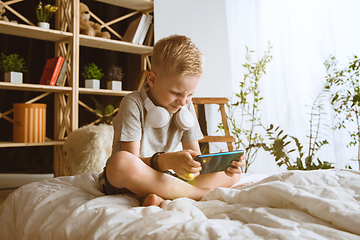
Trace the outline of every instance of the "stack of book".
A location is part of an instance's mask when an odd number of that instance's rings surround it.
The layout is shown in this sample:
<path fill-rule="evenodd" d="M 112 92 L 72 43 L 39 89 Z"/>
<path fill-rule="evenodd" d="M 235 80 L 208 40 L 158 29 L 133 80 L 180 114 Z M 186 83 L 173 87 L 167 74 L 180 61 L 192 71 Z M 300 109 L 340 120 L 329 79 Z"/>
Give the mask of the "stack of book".
<path fill-rule="evenodd" d="M 153 30 L 153 26 L 152 21 L 153 17 L 152 15 L 142 14 L 142 16 L 137 18 L 130 23 L 122 39 L 124 41 L 130 42 L 134 44 L 145 45 L 150 45 L 150 44 L 152 40 Z"/>
<path fill-rule="evenodd" d="M 65 74 L 67 69 L 68 63 L 68 61 L 63 58 L 64 57 L 59 56 L 47 60 L 41 76 L 39 84 L 55 86 L 64 86 L 65 84 Z"/>

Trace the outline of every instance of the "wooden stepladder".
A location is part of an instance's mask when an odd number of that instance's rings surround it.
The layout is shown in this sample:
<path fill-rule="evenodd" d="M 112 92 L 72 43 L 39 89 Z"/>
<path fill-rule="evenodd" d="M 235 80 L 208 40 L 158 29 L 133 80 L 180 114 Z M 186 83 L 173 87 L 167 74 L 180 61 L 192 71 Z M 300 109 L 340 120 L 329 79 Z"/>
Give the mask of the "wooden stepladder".
<path fill-rule="evenodd" d="M 228 98 L 208 98 L 194 97 L 192 100 L 196 113 L 196 114 L 199 119 L 199 116 L 198 105 L 213 104 L 218 104 L 220 108 L 220 110 L 223 126 L 224 126 L 225 136 L 209 136 L 207 135 L 202 139 L 198 141 L 202 143 L 217 142 L 226 142 L 228 147 L 228 151 L 233 151 L 233 147 L 232 143 L 235 142 L 235 138 L 232 136 L 230 134 L 229 128 L 227 120 L 227 116 L 225 110 L 225 106 L 228 102 Z"/>

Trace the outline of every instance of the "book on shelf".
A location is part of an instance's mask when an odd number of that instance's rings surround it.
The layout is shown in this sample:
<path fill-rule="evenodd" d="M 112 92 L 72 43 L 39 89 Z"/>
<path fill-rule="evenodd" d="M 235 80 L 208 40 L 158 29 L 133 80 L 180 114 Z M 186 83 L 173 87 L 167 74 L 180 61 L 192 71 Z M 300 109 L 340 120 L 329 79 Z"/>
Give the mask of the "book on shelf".
<path fill-rule="evenodd" d="M 154 44 L 154 25 L 152 22 L 151 24 L 145 38 L 143 45 L 149 46 L 153 46 Z"/>
<path fill-rule="evenodd" d="M 138 17 L 130 23 L 122 38 L 122 41 L 131 42 L 133 41 L 133 38 L 140 22 L 141 17 Z"/>
<path fill-rule="evenodd" d="M 63 64 L 65 59 L 63 57 L 59 56 L 47 60 L 41 76 L 39 84 L 55 86 L 57 80 L 61 70 Z"/>
<path fill-rule="evenodd" d="M 144 29 L 145 24 L 147 17 L 147 15 L 146 14 L 142 14 L 140 22 L 133 38 L 133 39 L 132 43 L 137 44 L 139 44 L 140 38 L 142 33 Z"/>
<path fill-rule="evenodd" d="M 60 72 L 55 85 L 58 86 L 64 86 L 65 84 L 65 75 L 67 70 L 68 62 L 69 62 L 68 60 L 64 60 L 63 64 L 61 68 Z"/>
<path fill-rule="evenodd" d="M 138 36 L 142 25 L 145 20 L 146 16 L 144 13 L 143 15 L 137 18 L 131 22 L 126 30 L 122 39 L 124 41 L 132 43 L 136 43 L 135 35 L 136 36 Z"/>
<path fill-rule="evenodd" d="M 143 45 L 144 43 L 145 38 L 149 30 L 150 26 L 150 25 L 152 21 L 153 16 L 151 15 L 146 15 L 146 18 L 144 24 L 138 44 Z"/>
<path fill-rule="evenodd" d="M 128 42 L 135 44 L 143 44 L 144 41 L 150 26 L 153 16 L 151 15 L 142 14 L 142 16 L 137 18 L 130 23 L 128 27 L 123 36 L 122 40 Z"/>

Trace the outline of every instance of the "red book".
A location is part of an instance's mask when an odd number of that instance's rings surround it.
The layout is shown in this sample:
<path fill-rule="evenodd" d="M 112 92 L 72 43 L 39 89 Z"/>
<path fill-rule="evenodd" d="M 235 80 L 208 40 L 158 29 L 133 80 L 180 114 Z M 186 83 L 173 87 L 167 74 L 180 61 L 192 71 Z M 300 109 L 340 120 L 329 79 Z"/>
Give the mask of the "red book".
<path fill-rule="evenodd" d="M 52 58 L 47 60 L 46 64 L 43 71 L 39 84 L 55 86 L 56 82 L 60 72 L 65 59 L 63 57 L 59 56 L 58 57 Z"/>

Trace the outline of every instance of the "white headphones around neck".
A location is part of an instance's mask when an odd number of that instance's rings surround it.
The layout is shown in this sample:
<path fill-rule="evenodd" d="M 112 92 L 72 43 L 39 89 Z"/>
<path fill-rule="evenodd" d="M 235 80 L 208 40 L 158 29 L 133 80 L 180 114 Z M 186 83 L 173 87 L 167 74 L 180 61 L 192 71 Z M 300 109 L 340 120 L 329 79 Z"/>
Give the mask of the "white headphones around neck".
<path fill-rule="evenodd" d="M 146 92 L 146 88 L 148 85 L 146 81 L 142 86 L 140 90 L 140 94 L 144 103 L 145 108 L 147 111 L 147 120 L 152 127 L 157 128 L 161 128 L 165 126 L 170 120 L 170 114 L 164 107 L 155 106 L 148 96 Z M 190 111 L 184 106 L 175 113 L 173 117 L 174 122 L 178 129 L 185 131 L 191 128 L 194 124 L 194 117 Z"/>

